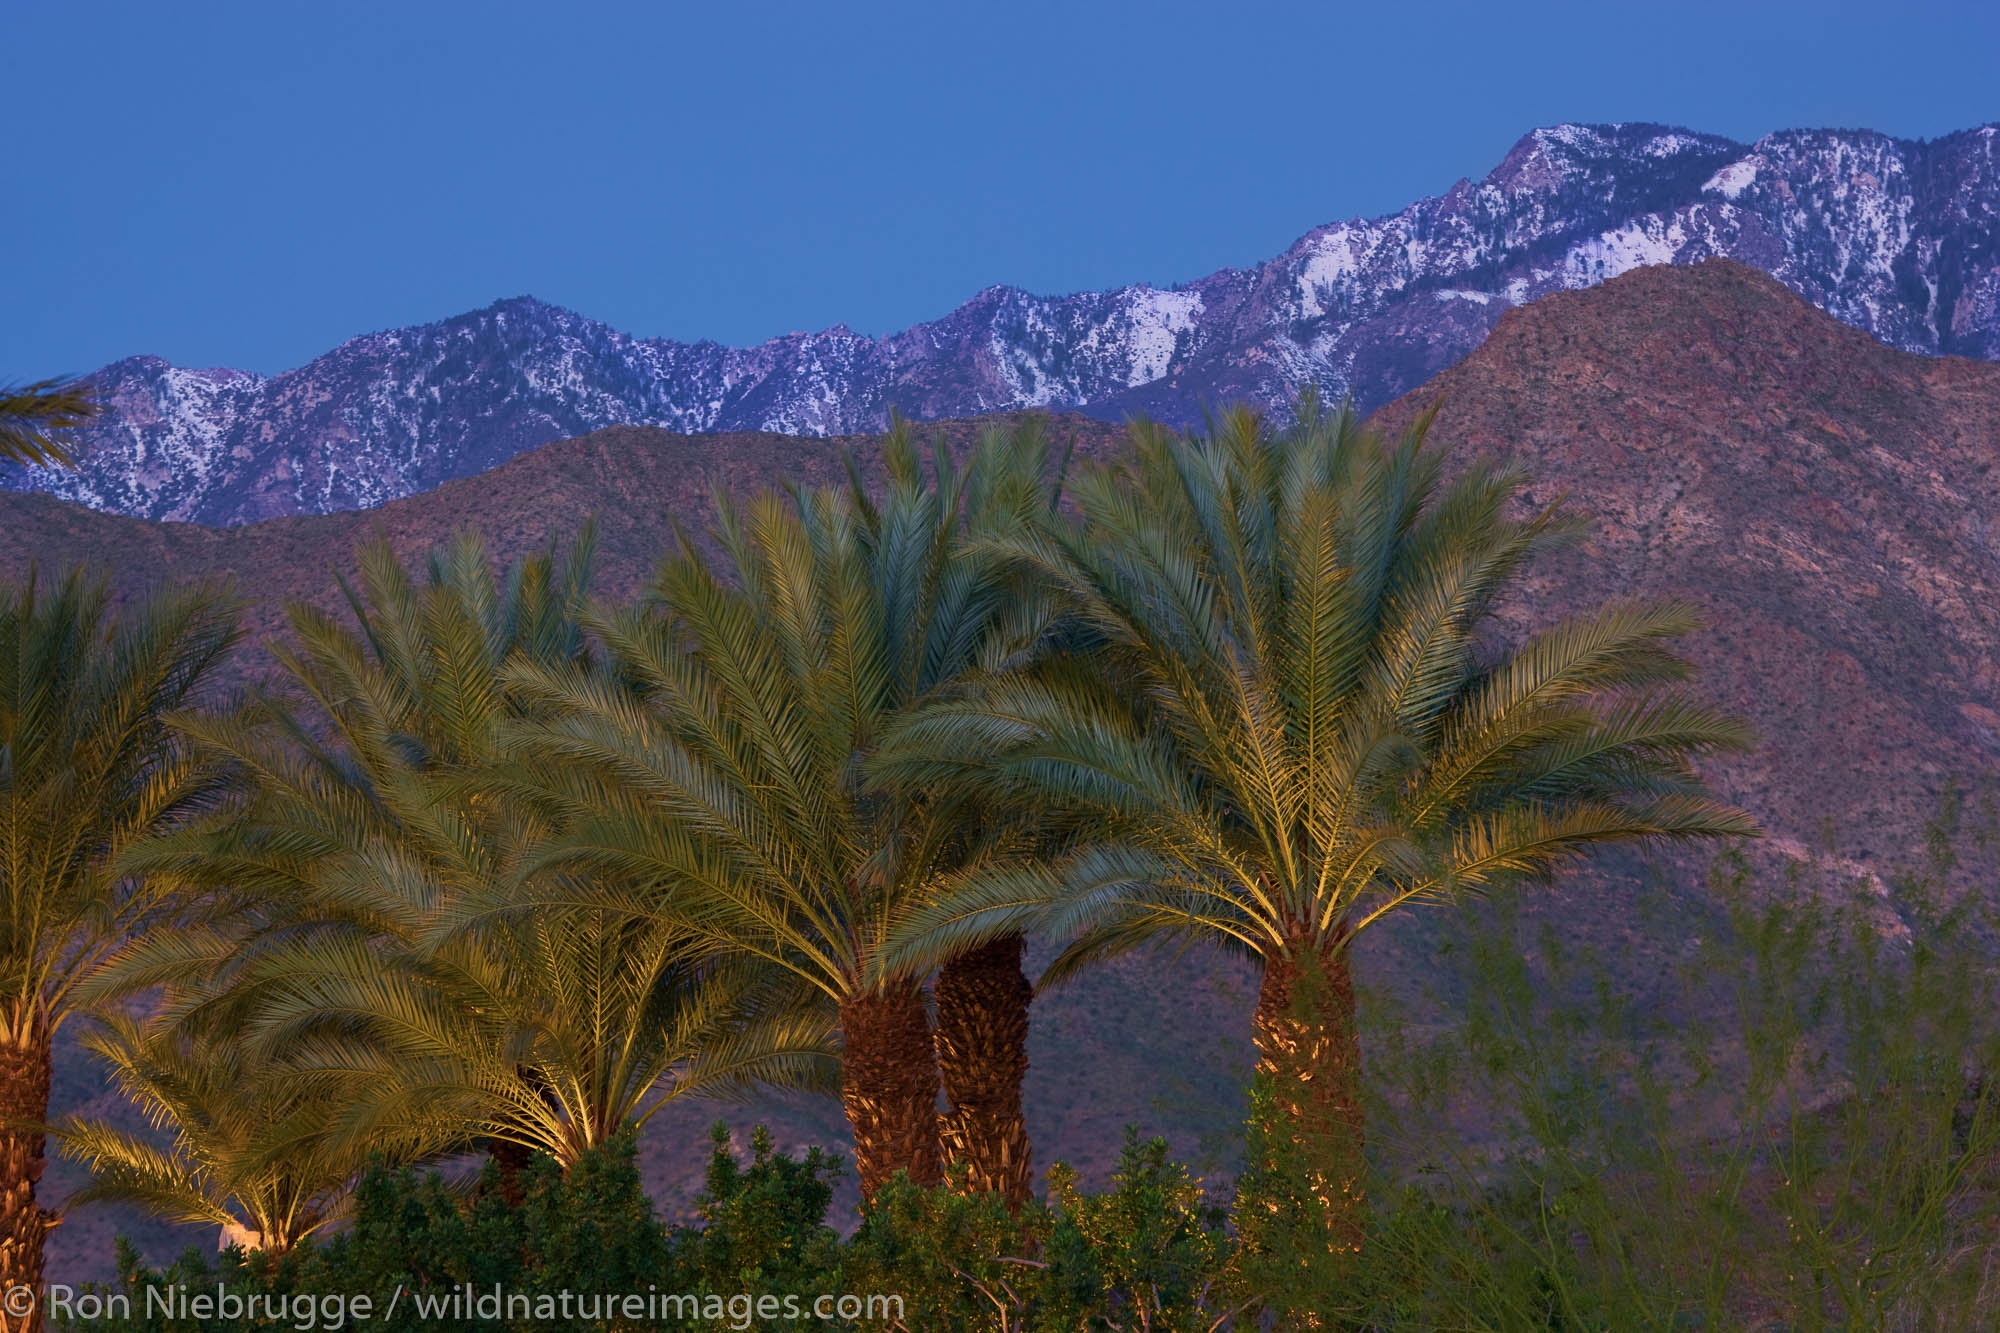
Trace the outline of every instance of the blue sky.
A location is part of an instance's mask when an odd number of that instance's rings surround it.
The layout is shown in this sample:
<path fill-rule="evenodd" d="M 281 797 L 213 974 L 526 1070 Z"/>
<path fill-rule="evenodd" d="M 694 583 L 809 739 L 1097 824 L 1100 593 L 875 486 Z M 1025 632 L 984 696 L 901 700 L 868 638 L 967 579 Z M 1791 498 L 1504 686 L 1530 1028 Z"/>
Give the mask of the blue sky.
<path fill-rule="evenodd" d="M 874 334 L 940 315 L 984 286 L 1004 282 L 1045 293 L 1189 278 L 1270 257 L 1317 223 L 1384 212 L 1490 169 L 1524 130 L 1564 120 L 1653 120 L 1749 139 L 1778 128 L 1839 125 L 1925 138 L 2000 118 L 2000 4 L 1671 4 L 1093 4 L 446 4 L 21 4 L 0 31 L 0 156 L 10 197 L 0 209 L 0 381 L 87 370 L 128 353 L 276 372 L 364 331 L 436 319 L 526 292 L 639 333 L 740 344 L 841 322 Z"/>

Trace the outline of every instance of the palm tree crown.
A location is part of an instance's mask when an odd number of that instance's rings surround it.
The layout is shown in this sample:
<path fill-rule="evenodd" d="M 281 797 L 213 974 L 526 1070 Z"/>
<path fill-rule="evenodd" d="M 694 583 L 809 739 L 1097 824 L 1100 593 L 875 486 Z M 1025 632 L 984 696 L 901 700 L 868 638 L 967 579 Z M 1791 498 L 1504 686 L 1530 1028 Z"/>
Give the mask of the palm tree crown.
<path fill-rule="evenodd" d="M 244 808 L 150 850 L 154 870 L 233 898 L 207 931 L 188 931 L 135 952 L 119 973 L 126 988 L 215 974 L 228 983 L 184 1015 L 199 1023 L 226 1007 L 251 1036 L 253 1051 L 340 1108 L 334 1131 L 417 1157 L 481 1138 L 511 1163 L 538 1149 L 567 1164 L 680 1095 L 738 1091 L 754 1080 L 808 1087 L 832 1080 L 827 1015 L 781 997 L 750 969 L 705 965 L 675 927 L 588 910 L 530 911 L 521 900 L 524 876 L 564 826 L 565 813 L 533 793 L 506 764 L 507 729 L 522 720 L 522 700 L 506 681 L 514 666 L 584 663 L 589 648 L 578 619 L 591 562 L 589 534 L 564 564 L 547 554 L 520 563 L 503 584 L 481 546 L 469 538 L 433 555 L 421 585 L 381 543 L 365 551 L 350 627 L 305 606 L 293 608 L 294 645 L 278 652 L 308 711 L 274 703 L 260 715 L 190 720 L 189 735 L 255 778 Z"/>
<path fill-rule="evenodd" d="M 68 1209 L 99 1201 L 130 1202 L 172 1222 L 219 1227 L 223 1243 L 280 1254 L 344 1217 L 349 1192 L 366 1164 L 367 1146 L 329 1133 L 336 1107 L 287 1070 L 258 1057 L 241 1034 L 219 1024 L 201 1028 L 168 1021 L 139 1022 L 124 1014 L 109 1014 L 82 1043 L 108 1067 L 119 1089 L 141 1109 L 154 1128 L 172 1131 L 165 1145 L 98 1118 L 68 1116 L 54 1127 L 65 1155 L 89 1165 L 93 1178 L 65 1201 Z M 169 1010 L 182 1008 L 188 997 L 170 997 Z"/>
<path fill-rule="evenodd" d="M 1297 425 L 1274 435 L 1249 412 L 1230 413 L 1207 438 L 1139 428 L 1131 462 L 1089 471 L 1071 485 L 1078 516 L 1007 542 L 1008 552 L 1061 585 L 1102 656 L 992 680 L 983 692 L 911 715 L 877 764 L 906 783 L 934 782 L 1093 809 L 1130 835 L 1072 868 L 1068 884 L 1023 894 L 1023 877 L 1001 879 L 928 915 L 969 938 L 1055 906 L 1054 927 L 1079 937 L 1059 971 L 1160 934 L 1202 934 L 1266 956 L 1307 941 L 1344 939 L 1402 905 L 1471 893 L 1509 876 L 1544 874 L 1594 842 L 1754 834 L 1752 821 L 1706 795 L 1689 759 L 1747 744 L 1746 729 L 1681 688 L 1690 669 L 1667 645 L 1700 623 L 1687 604 L 1613 605 L 1551 625 L 1511 650 L 1487 643 L 1490 613 L 1530 558 L 1576 539 L 1582 525 L 1553 505 L 1517 518 L 1508 509 L 1524 479 L 1511 469 L 1473 464 L 1448 481 L 1424 417 L 1394 447 L 1379 444 L 1346 411 L 1322 415 L 1309 400 Z"/>

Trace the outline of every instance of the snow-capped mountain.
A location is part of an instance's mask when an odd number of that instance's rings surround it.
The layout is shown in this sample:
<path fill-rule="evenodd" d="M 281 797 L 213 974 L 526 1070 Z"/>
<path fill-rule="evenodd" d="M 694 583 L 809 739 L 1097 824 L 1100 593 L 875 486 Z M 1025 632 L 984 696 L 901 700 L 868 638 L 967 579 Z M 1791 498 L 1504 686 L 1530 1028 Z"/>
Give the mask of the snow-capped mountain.
<path fill-rule="evenodd" d="M 1270 262 L 1164 290 L 1144 286 L 1050 298 L 994 286 L 940 320 L 877 339 L 840 327 L 739 349 L 631 337 L 570 311 L 522 297 L 435 324 L 359 337 L 301 368 L 269 378 L 236 371 L 183 369 L 146 356 L 108 366 L 97 379 L 110 410 L 87 432 L 85 465 L 75 474 L 0 468 L 0 488 L 34 488 L 126 515 L 221 523 L 370 506 L 484 470 L 531 447 L 613 424 L 655 424 L 682 432 L 748 430 L 837 435 L 879 429 L 892 407 L 921 420 L 1031 407 L 1072 407 L 1110 418 L 1139 413 L 1185 422 L 1218 401 L 1281 402 L 1307 382 L 1372 409 L 1471 352 L 1504 311 L 1556 290 L 1589 286 L 1638 266 L 1726 256 L 1764 270 L 1829 313 L 1907 351 L 2000 359 L 2000 125 L 1919 143 L 1862 131 L 1784 131 L 1750 145 L 1655 125 L 1563 125 L 1526 135 L 1492 173 L 1385 217 L 1318 227 Z"/>

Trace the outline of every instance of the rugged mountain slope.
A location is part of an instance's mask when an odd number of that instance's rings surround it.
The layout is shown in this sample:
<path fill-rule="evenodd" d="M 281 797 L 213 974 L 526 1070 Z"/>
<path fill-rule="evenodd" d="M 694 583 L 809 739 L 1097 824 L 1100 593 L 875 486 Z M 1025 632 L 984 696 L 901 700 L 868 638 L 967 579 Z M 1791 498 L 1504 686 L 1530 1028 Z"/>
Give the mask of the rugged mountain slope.
<path fill-rule="evenodd" d="M 1391 428 L 1442 394 L 1437 430 L 1469 454 L 1507 450 L 1532 472 L 1538 497 L 1564 491 L 1599 520 L 1591 542 L 1544 567 L 1510 619 L 1543 618 L 1604 597 L 1677 594 L 1701 600 L 1714 624 L 1692 647 L 1711 690 L 1757 722 L 1762 748 L 1714 770 L 1719 785 L 1768 823 L 1772 853 L 1806 855 L 1832 833 L 1834 872 L 1876 886 L 1914 846 L 1948 776 L 1990 783 L 2000 765 L 2000 553 L 1986 523 L 2000 501 L 2000 364 L 1899 353 L 1813 309 L 1771 279 L 1739 265 L 1648 268 L 1509 313 L 1465 362 L 1377 414 Z M 606 584 L 629 587 L 663 538 L 669 513 L 694 514 L 709 469 L 740 483 L 784 471 L 827 476 L 832 464 L 825 442 L 769 436 L 680 437 L 621 428 L 541 448 L 488 473 L 365 513 L 284 519 L 221 530 L 109 517 L 42 496 L 0 495 L 0 570 L 87 554 L 117 563 L 125 581 L 230 570 L 261 598 L 260 629 L 277 625 L 268 598 L 297 591 L 329 599 L 325 568 L 372 528 L 416 549 L 472 524 L 515 553 L 603 514 Z M 1094 1177 L 1107 1168 L 1127 1121 L 1169 1134 L 1181 1154 L 1225 1168 L 1233 1146 L 1252 986 L 1236 965 L 1199 959 L 1126 961 L 1041 1002 L 1032 1041 L 1031 1127 L 1044 1160 L 1065 1156 Z M 1669 889 L 1650 888 L 1635 857 L 1580 870 L 1544 900 L 1565 939 L 1615 947 L 1626 988 L 1651 998 L 1709 911 L 1696 866 L 1668 860 Z M 644 1148 L 649 1182 L 666 1208 L 682 1206 L 698 1183 L 700 1126 L 714 1111 L 695 1107 L 655 1123 Z M 1404 995 L 1431 974 L 1435 917 L 1413 916 L 1367 939 L 1361 955 L 1370 982 Z M 840 1141 L 837 1107 L 787 1103 L 760 1109 L 787 1143 Z M 55 1235 L 57 1273 L 96 1262 L 103 1226 L 85 1216 Z M 1670 930 L 1647 933 L 1634 904 L 1665 893 Z M 1110 428 L 1073 418 L 1084 454 L 1116 447 Z M 98 1094 L 88 1068 L 72 1061 L 60 1086 L 77 1100 Z M 1967 883 L 1993 868 L 1969 862 Z"/>
<path fill-rule="evenodd" d="M 653 424 L 680 431 L 768 430 L 817 436 L 880 429 L 891 406 L 926 420 L 1030 407 L 1075 407 L 1112 420 L 1136 411 L 1185 422 L 1205 403 L 1246 398 L 1273 404 L 1307 381 L 1372 408 L 1415 386 L 1473 349 L 1502 312 L 1555 290 L 1588 286 L 1639 265 L 1727 256 L 1764 270 L 1830 313 L 1905 351 L 2000 357 L 2000 137 L 1992 126 L 1925 143 L 1851 131 L 1785 132 L 1748 145 L 1653 125 L 1565 126 L 1527 135 L 1492 173 L 1386 217 L 1316 228 L 1274 260 L 1165 291 L 1144 287 L 1047 299 L 996 286 L 942 319 L 876 340 L 840 327 L 742 349 L 631 338 L 586 318 L 524 297 L 440 323 L 360 337 L 304 367 L 269 379 L 240 372 L 187 370 L 142 356 L 106 368 L 100 378 L 114 411 L 90 433 L 86 468 L 73 476 L 0 471 L 0 486 L 37 487 L 114 513 L 219 523 L 365 507 L 482 471 L 536 445 L 616 424 Z"/>
<path fill-rule="evenodd" d="M 1507 453 L 1538 479 L 1543 497 L 1564 490 L 1597 519 L 1590 543 L 1550 564 L 1518 616 L 1627 596 L 1691 596 L 1707 608 L 1712 628 L 1691 646 L 1709 688 L 1758 723 L 1760 749 L 1716 769 L 1724 788 L 1766 821 L 1775 840 L 1801 852 L 1828 834 L 1857 868 L 1878 868 L 1908 849 L 1947 779 L 1990 779 L 2000 767 L 2000 534 L 1988 526 L 2000 503 L 2000 364 L 1898 353 L 1806 306 L 1766 275 L 1714 260 L 1691 268 L 1641 268 L 1595 291 L 1559 294 L 1503 318 L 1476 354 L 1376 415 L 1386 429 L 1441 398 L 1435 429 L 1470 453 Z"/>

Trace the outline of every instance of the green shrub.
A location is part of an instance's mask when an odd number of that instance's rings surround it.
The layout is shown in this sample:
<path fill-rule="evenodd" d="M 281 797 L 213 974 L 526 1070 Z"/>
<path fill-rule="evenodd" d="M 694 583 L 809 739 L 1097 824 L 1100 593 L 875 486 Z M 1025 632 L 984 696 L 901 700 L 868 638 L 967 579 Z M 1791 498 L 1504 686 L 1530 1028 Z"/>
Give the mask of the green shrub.
<path fill-rule="evenodd" d="M 1049 1171 L 1050 1197 L 1032 1202 L 1015 1218 L 994 1193 L 959 1194 L 948 1186 L 922 1190 L 900 1176 L 880 1192 L 850 1244 L 850 1286 L 902 1293 L 907 1303 L 907 1328 L 944 1331 L 1002 1329 L 1024 1333 L 1073 1333 L 1077 1330 L 1147 1329 L 1162 1333 L 1194 1333 L 1215 1327 L 1226 1312 L 1225 1264 L 1230 1251 L 1221 1210 L 1207 1203 L 1200 1182 L 1169 1158 L 1164 1140 L 1143 1141 L 1129 1128 L 1110 1188 L 1098 1194 L 1079 1189 L 1074 1172 L 1060 1162 Z"/>
<path fill-rule="evenodd" d="M 741 1166 L 730 1151 L 727 1127 L 718 1123 L 711 1132 L 712 1149 L 703 1194 L 696 1202 L 700 1226 L 678 1229 L 672 1243 L 676 1271 L 691 1291 L 728 1296 L 742 1293 L 807 1296 L 843 1290 L 844 1253 L 840 1238 L 825 1222 L 842 1163 L 815 1146 L 801 1159 L 774 1151 L 769 1131 L 760 1125 L 753 1132 L 751 1162 Z"/>
<path fill-rule="evenodd" d="M 505 1203 L 496 1166 L 489 1165 L 472 1191 L 454 1189 L 438 1174 L 376 1167 L 358 1185 L 352 1226 L 322 1245 L 306 1245 L 279 1260 L 231 1249 L 213 1257 L 192 1249 L 159 1271 L 145 1268 L 128 1246 L 121 1245 L 119 1290 L 131 1296 L 131 1316 L 91 1326 L 154 1333 L 205 1333 L 247 1326 L 242 1316 L 179 1317 L 181 1291 L 195 1296 L 225 1288 L 260 1309 L 294 1312 L 289 1324 L 316 1310 L 324 1327 L 329 1299 L 365 1296 L 372 1302 L 368 1322 L 377 1326 L 416 1329 L 451 1328 L 490 1333 L 519 1328 L 586 1329 L 620 1325 L 592 1318 L 539 1318 L 531 1307 L 524 1318 L 486 1317 L 475 1298 L 491 1293 L 644 1292 L 674 1275 L 669 1234 L 655 1222 L 636 1170 L 630 1135 L 580 1161 L 567 1178 L 545 1157 L 528 1167 L 519 1206 Z M 160 1313 L 160 1294 L 148 1301 L 147 1291 L 173 1294 L 169 1314 Z"/>

